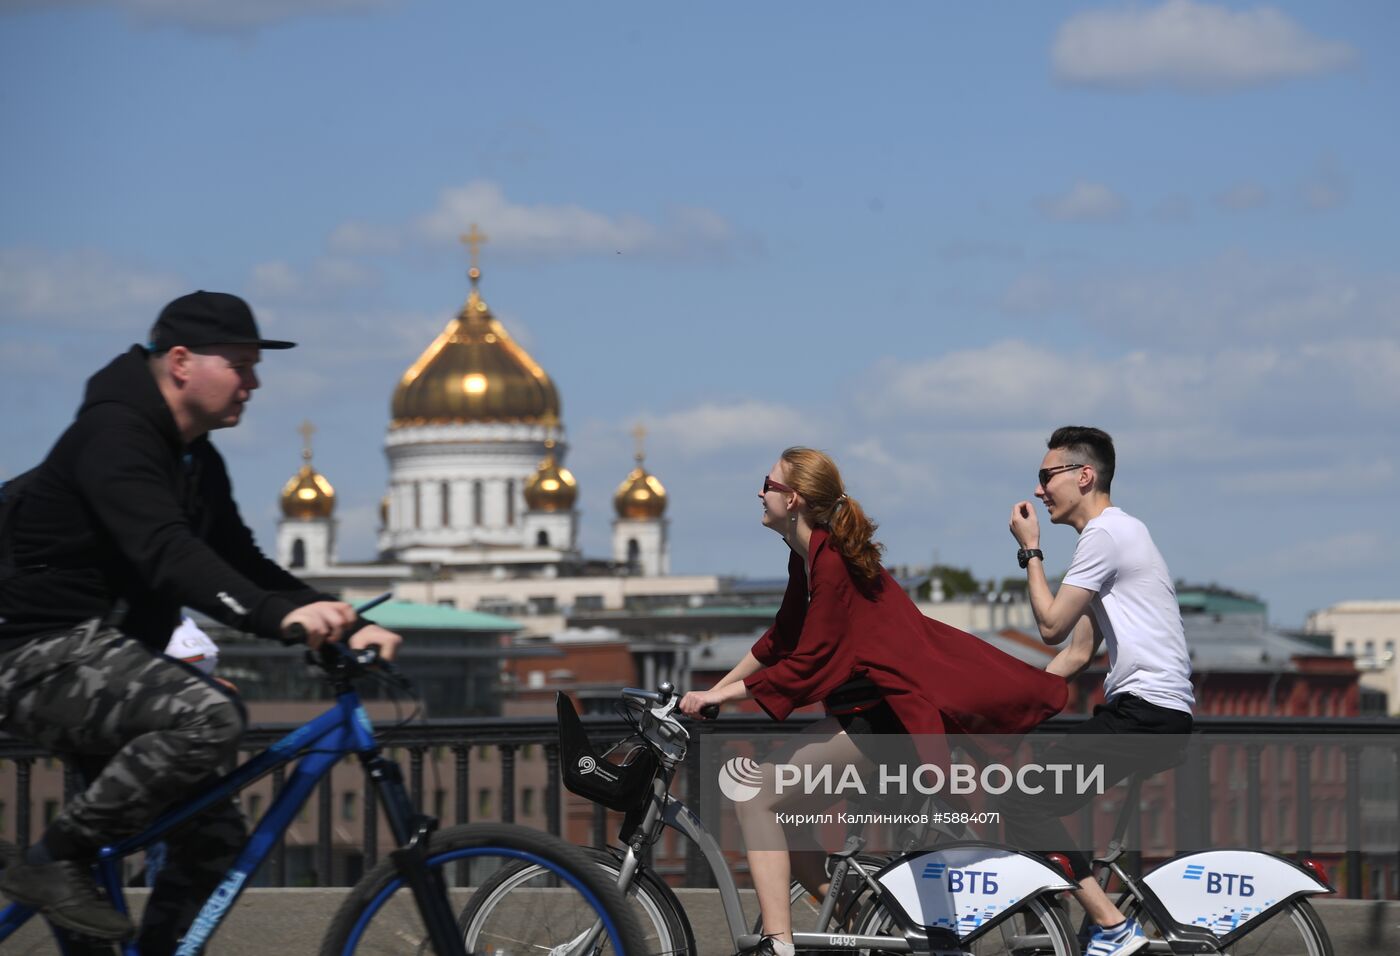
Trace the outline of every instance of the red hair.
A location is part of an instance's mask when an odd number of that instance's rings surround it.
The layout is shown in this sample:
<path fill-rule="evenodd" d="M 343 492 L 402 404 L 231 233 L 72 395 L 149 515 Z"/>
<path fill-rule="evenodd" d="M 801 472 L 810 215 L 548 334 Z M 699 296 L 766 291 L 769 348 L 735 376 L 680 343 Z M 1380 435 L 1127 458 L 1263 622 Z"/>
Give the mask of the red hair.
<path fill-rule="evenodd" d="M 846 562 L 853 577 L 863 585 L 874 584 L 881 572 L 880 558 L 884 547 L 872 540 L 878 526 L 865 513 L 857 501 L 845 493 L 839 470 L 832 459 L 822 451 L 796 446 L 785 450 L 780 457 L 784 467 L 785 483 L 804 499 L 811 523 L 828 531 L 834 546 Z"/>

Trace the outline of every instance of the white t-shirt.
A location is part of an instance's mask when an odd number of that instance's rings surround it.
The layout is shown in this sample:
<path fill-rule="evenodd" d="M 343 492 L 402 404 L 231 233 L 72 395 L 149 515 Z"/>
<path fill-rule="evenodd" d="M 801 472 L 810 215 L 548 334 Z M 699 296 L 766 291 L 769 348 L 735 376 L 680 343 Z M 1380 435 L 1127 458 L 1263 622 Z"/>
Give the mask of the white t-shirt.
<path fill-rule="evenodd" d="M 1109 653 L 1109 672 L 1105 682 L 1106 699 L 1129 692 L 1156 705 L 1190 714 L 1195 702 L 1190 681 L 1191 669 L 1177 597 L 1169 571 L 1144 524 L 1113 506 L 1085 524 L 1063 583 L 1096 592 L 1090 605 Z"/>
<path fill-rule="evenodd" d="M 183 617 L 181 623 L 173 633 L 165 651 L 166 655 L 193 665 L 207 675 L 212 675 L 217 665 L 219 654 L 219 648 L 206 633 L 188 617 Z"/>

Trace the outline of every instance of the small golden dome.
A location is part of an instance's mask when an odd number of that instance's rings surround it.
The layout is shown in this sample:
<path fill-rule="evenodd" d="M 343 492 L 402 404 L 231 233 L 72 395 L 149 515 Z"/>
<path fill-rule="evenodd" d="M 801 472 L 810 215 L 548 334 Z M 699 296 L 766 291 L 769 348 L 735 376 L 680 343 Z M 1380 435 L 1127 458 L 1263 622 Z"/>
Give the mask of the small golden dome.
<path fill-rule="evenodd" d="M 392 397 L 392 427 L 471 422 L 538 423 L 550 417 L 557 421 L 561 405 L 554 383 L 532 357 L 510 337 L 481 297 L 477 287 L 481 271 L 473 265 L 469 273 L 472 286 L 466 304 L 433 343 L 403 375 Z"/>
<path fill-rule="evenodd" d="M 335 504 L 335 492 L 328 480 L 311 466 L 311 436 L 315 428 L 307 421 L 301 428 L 305 441 L 303 452 L 303 464 L 299 470 L 285 485 L 281 494 L 281 508 L 285 517 L 296 520 L 323 519 L 331 517 Z"/>
<path fill-rule="evenodd" d="M 643 426 L 638 425 L 633 433 L 637 441 L 634 468 L 618 487 L 614 497 L 614 507 L 619 518 L 642 520 L 661 518 L 667 504 L 667 493 L 659 480 L 645 469 L 642 443 L 646 433 Z"/>
<path fill-rule="evenodd" d="M 536 511 L 555 512 L 566 511 L 572 508 L 577 498 L 577 483 L 571 472 L 558 464 L 554 451 L 555 442 L 551 439 L 546 442 L 547 453 L 534 474 L 525 486 L 523 494 L 530 509 Z"/>

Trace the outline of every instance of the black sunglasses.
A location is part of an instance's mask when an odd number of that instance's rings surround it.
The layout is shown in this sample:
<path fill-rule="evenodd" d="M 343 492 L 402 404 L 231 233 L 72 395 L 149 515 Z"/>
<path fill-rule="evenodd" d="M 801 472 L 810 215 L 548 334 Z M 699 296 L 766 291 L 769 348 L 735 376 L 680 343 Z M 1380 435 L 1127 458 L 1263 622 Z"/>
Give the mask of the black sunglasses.
<path fill-rule="evenodd" d="M 776 491 L 784 493 L 791 493 L 792 489 L 789 487 L 773 480 L 765 475 L 761 494 L 765 494 L 771 491 Z"/>
<path fill-rule="evenodd" d="M 1040 487 L 1045 487 L 1051 477 L 1062 472 L 1078 468 L 1084 467 L 1083 463 L 1075 463 L 1049 468 L 1043 468 L 1038 470 L 1038 483 Z"/>

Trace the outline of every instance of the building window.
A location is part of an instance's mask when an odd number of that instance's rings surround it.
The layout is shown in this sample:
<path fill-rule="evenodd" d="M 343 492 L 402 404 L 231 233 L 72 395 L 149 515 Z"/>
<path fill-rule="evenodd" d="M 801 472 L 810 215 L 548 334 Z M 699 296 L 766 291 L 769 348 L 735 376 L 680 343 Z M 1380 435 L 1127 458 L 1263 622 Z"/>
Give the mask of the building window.
<path fill-rule="evenodd" d="M 450 497 L 451 491 L 450 484 L 444 480 L 440 485 L 441 511 L 440 510 L 441 519 L 440 523 L 442 527 L 451 527 L 451 502 Z"/>
<path fill-rule="evenodd" d="M 341 819 L 345 821 L 353 821 L 356 817 L 356 806 L 357 794 L 352 791 L 348 791 L 341 794 Z"/>
<path fill-rule="evenodd" d="M 413 492 L 413 503 L 414 529 L 421 529 L 422 525 L 422 503 L 421 484 L 416 482 L 412 484 Z"/>
<path fill-rule="evenodd" d="M 258 821 L 261 815 L 263 802 L 263 796 L 260 794 L 253 794 L 248 799 L 248 815 L 254 822 Z"/>
<path fill-rule="evenodd" d="M 58 801 L 54 799 L 45 799 L 43 807 L 43 817 L 45 826 L 49 825 L 57 815 L 59 807 Z"/>
<path fill-rule="evenodd" d="M 544 530 L 540 530 L 537 535 L 536 540 L 536 545 L 540 547 L 548 547 L 550 543 L 548 532 Z"/>
<path fill-rule="evenodd" d="M 443 788 L 437 788 L 434 790 L 433 803 L 433 815 L 440 821 L 444 819 L 446 811 L 446 805 L 447 791 Z"/>
<path fill-rule="evenodd" d="M 628 540 L 627 547 L 627 563 L 630 567 L 635 568 L 639 565 L 640 553 L 640 546 L 637 540 L 634 538 Z"/>
<path fill-rule="evenodd" d="M 508 479 L 506 483 L 506 526 L 513 526 L 515 523 L 515 514 L 516 510 L 515 493 L 515 483 L 514 479 Z"/>
<path fill-rule="evenodd" d="M 306 563 L 306 550 L 304 541 L 300 538 L 293 540 L 291 552 L 290 567 L 294 569 L 304 568 Z"/>
<path fill-rule="evenodd" d="M 483 525 L 484 519 L 484 494 L 483 483 L 479 480 L 473 482 L 472 491 L 473 524 L 479 527 Z"/>
<path fill-rule="evenodd" d="M 521 792 L 521 812 L 524 817 L 532 817 L 536 812 L 535 806 L 536 798 L 536 790 L 532 787 L 524 787 Z"/>
<path fill-rule="evenodd" d="M 477 814 L 478 819 L 486 819 L 492 816 L 493 811 L 492 806 L 492 791 L 488 788 L 480 788 L 478 791 L 477 808 Z"/>

